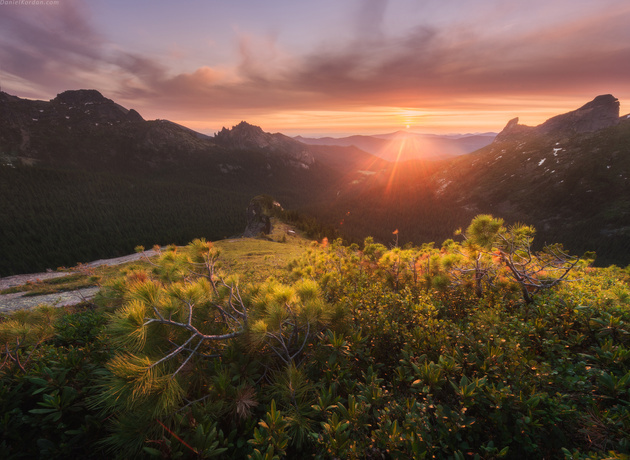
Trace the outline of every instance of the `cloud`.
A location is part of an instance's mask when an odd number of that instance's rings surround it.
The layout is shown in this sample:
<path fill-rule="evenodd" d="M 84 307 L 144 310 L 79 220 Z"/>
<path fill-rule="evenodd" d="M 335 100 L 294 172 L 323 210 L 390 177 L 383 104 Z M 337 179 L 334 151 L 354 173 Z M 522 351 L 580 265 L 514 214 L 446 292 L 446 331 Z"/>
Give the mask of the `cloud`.
<path fill-rule="evenodd" d="M 388 4 L 388 0 L 364 0 L 356 15 L 355 32 L 357 40 L 370 42 L 370 41 L 382 39 L 383 35 L 383 29 L 382 31 L 384 17 Z"/>
<path fill-rule="evenodd" d="M 0 35 L 3 44 L 0 48 L 0 58 L 3 72 L 16 76 L 35 85 L 59 88 L 66 84 L 72 72 L 88 72 L 103 59 L 102 52 L 103 40 L 90 25 L 87 14 L 80 2 L 66 0 L 53 7 L 27 7 L 19 5 L 4 5 L 0 17 Z"/>
<path fill-rule="evenodd" d="M 560 96 L 573 93 L 604 90 L 610 92 L 626 83 L 630 70 L 630 37 L 626 25 L 630 20 L 629 10 L 602 13 L 564 24 L 489 34 L 476 24 L 461 23 L 452 28 L 442 29 L 422 24 L 400 35 L 384 35 L 381 26 L 387 3 L 375 0 L 375 12 L 356 18 L 356 38 L 331 49 L 324 47 L 301 56 L 281 56 L 274 38 L 244 37 L 239 44 L 241 60 L 230 80 L 227 74 L 208 68 L 153 81 L 155 93 L 161 99 L 179 97 L 189 110 L 215 109 L 250 110 L 320 110 L 335 107 L 342 110 L 368 106 L 439 108 L 471 97 L 482 98 L 524 97 L 532 94 Z"/>
<path fill-rule="evenodd" d="M 0 72 L 18 77 L 30 85 L 33 93 L 46 93 L 79 87 L 93 87 L 122 103 L 156 116 L 190 120 L 205 117 L 248 118 L 253 114 L 272 114 L 278 111 L 350 111 L 378 107 L 403 107 L 427 109 L 465 108 L 468 101 L 490 99 L 499 103 L 507 98 L 552 95 L 556 97 L 588 93 L 584 98 L 626 87 L 630 71 L 630 6 L 609 0 L 617 8 L 571 9 L 572 16 L 565 20 L 555 9 L 549 17 L 528 16 L 530 6 L 494 8 L 493 4 L 481 2 L 476 16 L 466 17 L 466 10 L 454 17 L 465 17 L 461 22 L 418 23 L 413 27 L 392 30 L 386 20 L 395 5 L 383 0 L 368 0 L 369 8 L 359 1 L 359 8 L 348 22 L 354 36 L 331 47 L 329 38 L 302 54 L 292 54 L 283 47 L 280 33 L 257 35 L 250 31 L 237 31 L 235 62 L 218 66 L 204 65 L 185 71 L 170 67 L 166 57 L 145 56 L 109 42 L 96 31 L 85 5 L 77 0 L 65 0 L 55 7 L 45 8 L 3 7 L 0 19 Z"/>
<path fill-rule="evenodd" d="M 476 28 L 464 25 L 460 29 L 441 30 L 421 25 L 405 36 L 385 38 L 378 43 L 372 43 L 369 49 L 353 44 L 334 53 L 315 54 L 304 60 L 301 68 L 291 81 L 295 88 L 314 90 L 338 98 L 357 101 L 363 98 L 383 104 L 419 104 L 433 100 L 440 103 L 469 94 L 497 96 L 553 92 L 558 95 L 603 82 L 618 85 L 627 80 L 630 68 L 630 47 L 628 40 L 618 35 L 615 41 L 602 35 L 602 30 L 614 30 L 613 34 L 626 29 L 630 15 L 607 14 L 549 30 L 535 30 L 525 33 L 487 36 Z"/>

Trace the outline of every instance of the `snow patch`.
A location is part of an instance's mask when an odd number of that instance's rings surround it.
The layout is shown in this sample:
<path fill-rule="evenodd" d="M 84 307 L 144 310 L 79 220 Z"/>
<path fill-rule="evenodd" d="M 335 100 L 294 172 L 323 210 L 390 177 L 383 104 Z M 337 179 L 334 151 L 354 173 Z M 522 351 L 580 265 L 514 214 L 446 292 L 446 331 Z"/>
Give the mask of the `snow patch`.
<path fill-rule="evenodd" d="M 563 149 L 561 148 L 554 148 L 553 151 L 553 155 L 556 156 L 557 156 L 557 153 Z"/>
<path fill-rule="evenodd" d="M 446 189 L 448 186 L 452 181 L 446 181 L 437 189 L 436 193 L 438 196 L 442 194 Z M 443 180 L 439 182 L 443 182 L 445 180 Z"/>
<path fill-rule="evenodd" d="M 546 158 L 543 158 L 538 164 L 538 166 L 541 166 L 546 160 Z"/>
<path fill-rule="evenodd" d="M 223 174 L 226 174 L 233 171 L 242 169 L 242 167 L 237 165 L 225 164 L 220 164 L 218 165 L 220 170 Z"/>

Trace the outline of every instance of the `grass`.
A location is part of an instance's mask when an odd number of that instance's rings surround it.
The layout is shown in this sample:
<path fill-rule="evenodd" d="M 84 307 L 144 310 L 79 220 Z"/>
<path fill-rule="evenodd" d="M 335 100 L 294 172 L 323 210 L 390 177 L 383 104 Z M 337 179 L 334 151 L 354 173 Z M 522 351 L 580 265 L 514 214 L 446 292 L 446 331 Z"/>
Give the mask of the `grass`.
<path fill-rule="evenodd" d="M 245 275 L 250 282 L 260 282 L 271 276 L 280 277 L 286 275 L 285 268 L 288 263 L 300 256 L 310 243 L 290 226 L 272 219 L 273 229 L 271 234 L 263 238 L 248 238 L 221 240 L 214 242 L 215 246 L 221 250 L 220 260 L 229 271 Z"/>
<path fill-rule="evenodd" d="M 310 242 L 302 236 L 290 226 L 273 218 L 273 229 L 270 235 L 259 238 L 244 238 L 220 240 L 212 243 L 221 250 L 220 261 L 229 272 L 241 274 L 249 282 L 261 282 L 271 276 L 281 278 L 286 275 L 285 268 L 289 262 L 299 257 Z M 102 285 L 119 276 L 121 272 L 133 269 L 151 269 L 148 261 L 140 260 L 114 266 L 101 266 L 93 268 L 86 268 L 83 264 L 70 270 L 74 272 L 62 277 L 36 281 L 13 287 L 0 291 L 0 295 L 21 292 L 27 297 L 71 291 L 83 288 Z"/>

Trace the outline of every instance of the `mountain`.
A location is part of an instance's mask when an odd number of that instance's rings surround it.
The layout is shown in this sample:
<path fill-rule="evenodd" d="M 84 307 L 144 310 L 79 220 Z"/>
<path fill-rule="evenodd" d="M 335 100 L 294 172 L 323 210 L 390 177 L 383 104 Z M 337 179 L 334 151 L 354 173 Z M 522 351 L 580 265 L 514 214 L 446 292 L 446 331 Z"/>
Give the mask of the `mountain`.
<path fill-rule="evenodd" d="M 354 146 L 358 148 L 388 161 L 403 161 L 416 159 L 429 160 L 441 160 L 472 152 L 491 143 L 495 136 L 494 132 L 475 135 L 462 135 L 458 136 L 446 135 L 438 135 L 411 133 L 406 131 L 399 131 L 394 133 L 370 136 L 360 135 L 338 138 L 327 137 L 321 138 L 307 138 L 298 136 L 294 139 L 310 145 L 321 145 Z"/>
<path fill-rule="evenodd" d="M 493 143 L 470 156 L 453 163 L 440 173 L 441 193 L 446 200 L 456 200 L 464 206 L 477 210 L 485 210 L 513 219 L 534 223 L 551 241 L 554 237 L 571 234 L 576 247 L 610 252 L 613 247 L 618 254 L 625 254 L 625 263 L 630 262 L 627 258 L 630 248 L 630 118 L 619 116 L 619 103 L 613 96 L 605 95 L 597 98 L 575 111 L 554 117 L 535 127 L 525 127 L 510 122 Z"/>
<path fill-rule="evenodd" d="M 79 90 L 63 92 L 50 101 L 31 101 L 0 93 L 0 156 L 6 164 L 24 164 L 104 171 L 140 173 L 147 170 L 157 171 L 171 168 L 184 160 L 196 160 L 214 146 L 212 141 L 174 123 L 162 120 L 146 121 L 134 110 L 129 110 L 104 97 L 96 90 Z"/>
<path fill-rule="evenodd" d="M 31 101 L 0 92 L 0 160 L 7 165 L 26 165 L 119 174 L 128 174 L 155 179 L 159 177 L 203 184 L 210 179 L 218 186 L 229 187 L 234 180 L 255 191 L 261 188 L 270 193 L 279 187 L 286 190 L 290 186 L 308 187 L 311 178 L 317 182 L 335 180 L 335 173 L 330 171 L 331 165 L 338 166 L 339 161 L 325 149 L 318 149 L 314 154 L 308 146 L 280 133 L 272 134 L 265 132 L 259 127 L 243 122 L 229 129 L 224 128 L 212 138 L 167 120 L 145 121 L 138 112 L 123 107 L 94 90 L 64 91 L 51 101 Z M 354 156 L 343 161 L 352 170 L 354 161 L 369 161 L 370 154 L 356 152 Z M 312 168 L 311 174 L 305 172 Z"/>

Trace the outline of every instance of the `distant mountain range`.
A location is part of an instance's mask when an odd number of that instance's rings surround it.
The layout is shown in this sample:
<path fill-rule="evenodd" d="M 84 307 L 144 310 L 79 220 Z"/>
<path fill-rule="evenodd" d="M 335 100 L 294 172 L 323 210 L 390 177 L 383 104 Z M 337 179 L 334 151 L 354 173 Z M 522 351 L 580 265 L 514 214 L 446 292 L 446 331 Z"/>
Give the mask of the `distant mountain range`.
<path fill-rule="evenodd" d="M 447 135 L 421 134 L 404 131 L 399 131 L 394 133 L 368 136 L 364 135 L 357 135 L 339 138 L 326 137 L 322 138 L 307 138 L 299 136 L 295 137 L 296 140 L 309 145 L 354 146 L 364 151 L 389 161 L 403 161 L 416 159 L 429 160 L 441 160 L 465 154 L 472 152 L 489 144 L 494 140 L 496 133 L 489 133 L 462 135 Z"/>
<path fill-rule="evenodd" d="M 401 242 L 442 241 L 478 213 L 493 213 L 510 221 L 522 221 L 535 225 L 543 242 L 561 242 L 574 251 L 597 250 L 603 263 L 630 264 L 630 118 L 619 116 L 619 102 L 611 95 L 599 96 L 581 108 L 553 118 L 537 127 L 526 127 L 512 119 L 501 133 L 453 136 L 421 135 L 403 132 L 382 135 L 311 139 L 269 133 L 244 122 L 209 137 L 167 120 L 146 121 L 136 110 L 128 110 L 94 90 L 65 91 L 50 101 L 25 100 L 0 91 L 0 254 L 0 275 L 49 267 L 129 252 L 135 244 L 183 243 L 194 237 L 220 238 L 243 232 L 246 205 L 254 195 L 271 194 L 286 207 L 313 215 L 352 241 L 360 241 L 369 234 L 387 243 L 396 228 Z"/>

